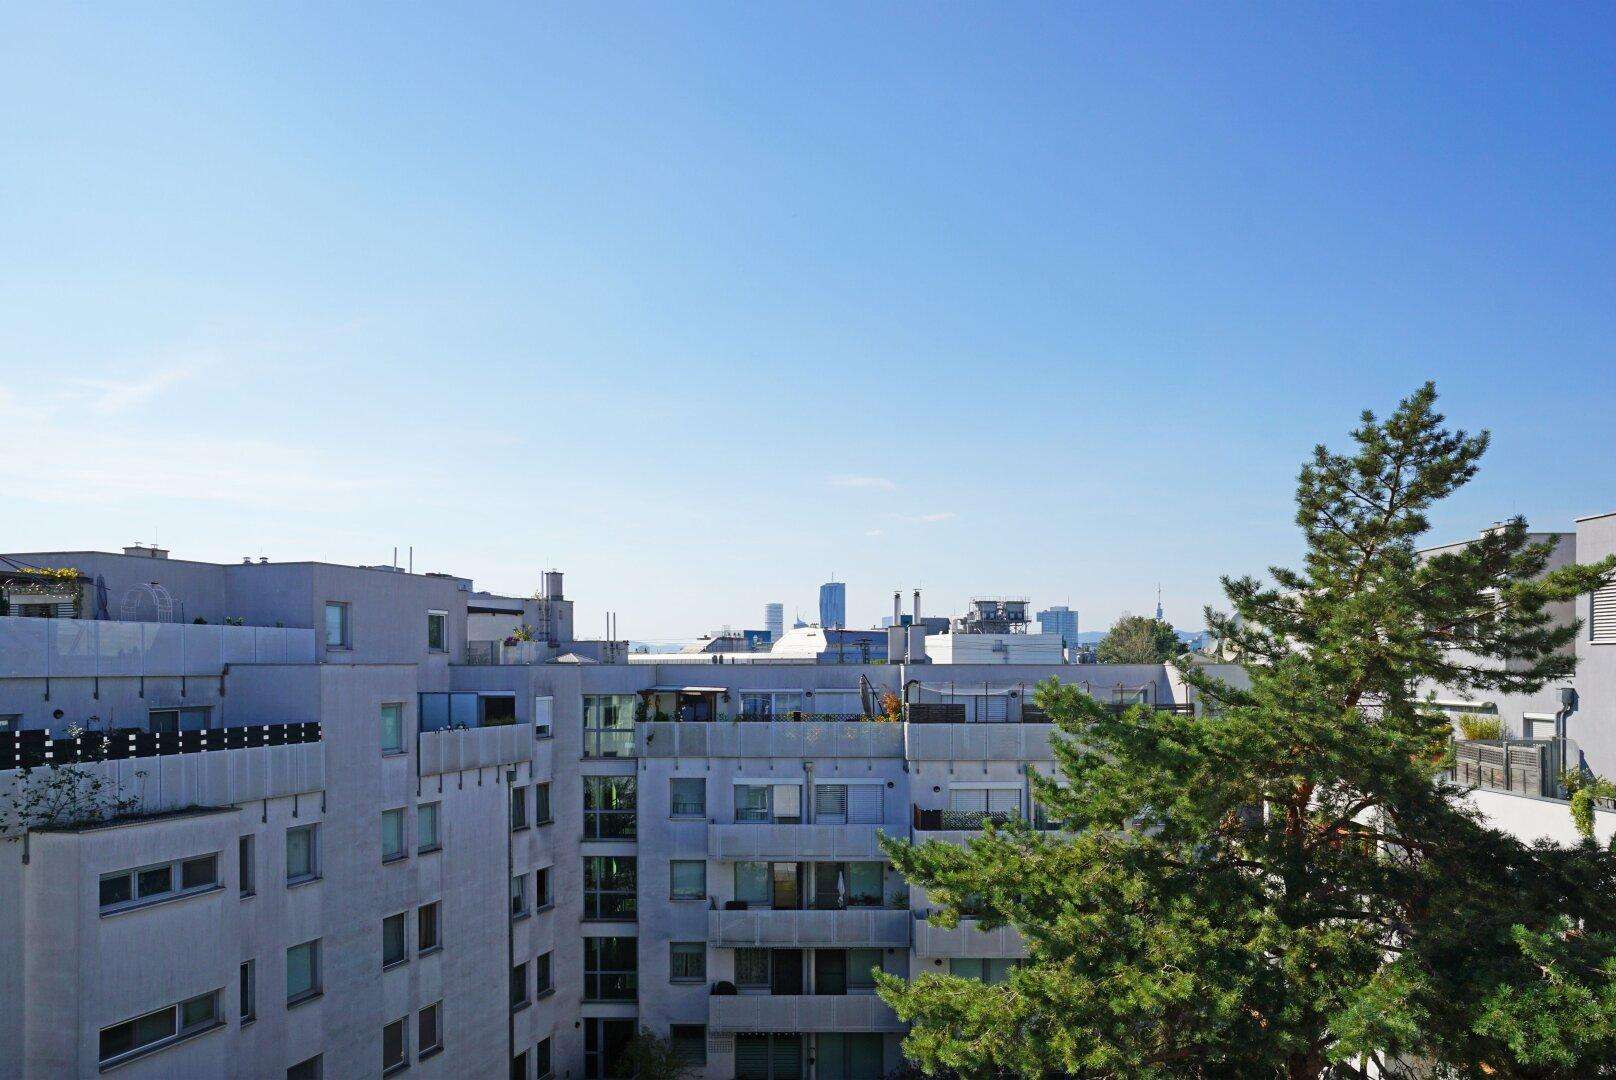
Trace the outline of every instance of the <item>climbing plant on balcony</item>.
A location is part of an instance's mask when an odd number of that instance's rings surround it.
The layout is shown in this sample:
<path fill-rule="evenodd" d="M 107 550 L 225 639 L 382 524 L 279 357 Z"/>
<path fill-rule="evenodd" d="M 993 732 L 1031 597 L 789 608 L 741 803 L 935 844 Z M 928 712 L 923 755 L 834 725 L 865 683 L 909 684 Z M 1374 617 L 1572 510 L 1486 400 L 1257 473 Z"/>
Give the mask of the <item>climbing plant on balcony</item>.
<path fill-rule="evenodd" d="M 1382 421 L 1366 413 L 1346 454 L 1319 447 L 1298 476 L 1296 518 L 1307 544 L 1302 568 L 1223 580 L 1232 615 L 1208 612 L 1210 629 L 1245 659 L 1244 677 L 1182 664 L 1209 707 L 1190 715 L 1139 708 L 1113 713 L 1073 686 L 1044 683 L 1035 697 L 1059 731 L 1051 740 L 1059 778 L 1029 777 L 1037 803 L 1071 832 L 1039 832 L 1017 821 L 992 826 L 966 846 L 883 841 L 889 857 L 910 882 L 925 888 L 944 926 L 969 913 L 986 929 L 1013 924 L 1027 943 L 1029 961 L 994 986 L 933 973 L 909 981 L 879 976 L 881 994 L 912 1027 L 904 1048 L 927 1072 L 1079 1077 L 1575 1077 L 1613 1075 L 1616 1050 L 1616 856 L 1595 846 L 1535 847 L 1489 827 L 1443 770 L 1452 727 L 1423 701 L 1422 686 L 1524 693 L 1572 673 L 1575 625 L 1553 621 L 1548 610 L 1609 580 L 1616 562 L 1549 569 L 1552 552 L 1516 518 L 1466 545 L 1425 557 L 1417 548 L 1430 508 L 1472 479 L 1488 438 L 1445 428 L 1428 384 Z"/>

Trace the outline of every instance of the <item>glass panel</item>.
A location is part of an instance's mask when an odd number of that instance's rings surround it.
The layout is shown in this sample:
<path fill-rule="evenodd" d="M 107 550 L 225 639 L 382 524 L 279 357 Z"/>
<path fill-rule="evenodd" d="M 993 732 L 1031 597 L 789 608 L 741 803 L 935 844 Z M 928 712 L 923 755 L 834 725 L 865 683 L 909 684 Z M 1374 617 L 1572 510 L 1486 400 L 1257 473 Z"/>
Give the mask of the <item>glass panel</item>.
<path fill-rule="evenodd" d="M 768 822 L 770 818 L 770 788 L 766 786 L 738 785 L 735 788 L 735 821 L 740 822 Z"/>
<path fill-rule="evenodd" d="M 405 1021 L 401 1019 L 388 1024 L 384 1027 L 382 1055 L 382 1064 L 384 1069 L 403 1064 L 407 1059 L 406 1032 Z"/>
<path fill-rule="evenodd" d="M 821 784 L 814 789 L 815 820 L 829 824 L 846 822 L 848 806 L 848 785 L 839 785 Z"/>
<path fill-rule="evenodd" d="M 700 981 L 705 979 L 705 944 L 698 942 L 672 943 L 671 947 L 670 978 L 676 981 Z"/>
<path fill-rule="evenodd" d="M 735 864 L 735 894 L 737 900 L 746 902 L 750 905 L 767 905 L 770 899 L 769 884 L 769 868 L 767 863 L 742 861 Z"/>
<path fill-rule="evenodd" d="M 631 856 L 591 856 L 585 858 L 585 904 L 584 917 L 591 919 L 634 919 L 636 914 L 637 868 L 635 858 Z"/>
<path fill-rule="evenodd" d="M 381 736 L 381 746 L 384 751 L 395 751 L 403 749 L 403 734 L 402 730 L 403 714 L 401 705 L 383 705 L 381 712 L 380 720 Z"/>
<path fill-rule="evenodd" d="M 847 953 L 842 950 L 822 950 L 815 950 L 814 959 L 814 993 L 818 995 L 843 995 L 847 993 Z"/>
<path fill-rule="evenodd" d="M 140 870 L 137 874 L 138 895 L 142 898 L 165 894 L 172 891 L 172 865 Z"/>
<path fill-rule="evenodd" d="M 799 863 L 776 863 L 770 864 L 773 892 L 773 907 L 777 910 L 795 910 L 801 907 Z"/>
<path fill-rule="evenodd" d="M 217 881 L 217 856 L 209 856 L 186 860 L 181 867 L 181 889 L 191 889 L 214 885 Z"/>
<path fill-rule="evenodd" d="M 339 647 L 346 643 L 346 607 L 339 603 L 327 603 L 325 607 L 325 628 L 326 646 L 331 647 Z"/>
<path fill-rule="evenodd" d="M 407 954 L 406 933 L 406 916 L 402 913 L 383 919 L 383 952 L 382 961 L 384 966 L 399 962 L 405 959 Z"/>
<path fill-rule="evenodd" d="M 737 948 L 735 952 L 735 979 L 737 987 L 758 987 L 767 986 L 769 982 L 769 950 L 760 948 Z"/>
<path fill-rule="evenodd" d="M 287 878 L 291 880 L 310 876 L 315 872 L 314 853 L 314 836 L 312 827 L 300 827 L 289 830 L 286 835 L 287 863 Z"/>
<path fill-rule="evenodd" d="M 188 1000 L 180 1005 L 180 1015 L 181 1031 L 188 1031 L 207 1026 L 215 1022 L 217 1018 L 217 996 L 215 992 Z"/>
<path fill-rule="evenodd" d="M 705 778 L 672 778 L 670 782 L 670 814 L 677 816 L 700 816 L 705 814 Z"/>
<path fill-rule="evenodd" d="M 449 721 L 451 727 L 462 728 L 476 728 L 479 722 L 479 695 L 471 692 L 458 692 L 449 694 Z"/>
<path fill-rule="evenodd" d="M 803 1080 L 802 1041 L 800 1036 L 790 1035 L 776 1035 L 772 1037 L 771 1058 L 773 1080 Z"/>
<path fill-rule="evenodd" d="M 287 950 L 287 999 L 291 1000 L 313 991 L 317 986 L 317 941 L 292 947 Z"/>
<path fill-rule="evenodd" d="M 881 906 L 883 902 L 883 864 L 878 862 L 856 862 L 848 865 L 848 903 L 853 906 Z"/>
<path fill-rule="evenodd" d="M 384 812 L 382 816 L 382 846 L 384 858 L 391 858 L 404 854 L 404 833 L 403 812 L 399 810 Z"/>
<path fill-rule="evenodd" d="M 677 860 L 670 862 L 671 894 L 674 899 L 691 899 L 706 898 L 706 863 L 702 861 L 686 860 Z"/>
<path fill-rule="evenodd" d="M 418 712 L 420 731 L 435 731 L 447 729 L 450 723 L 449 706 L 449 695 L 442 693 L 421 693 L 419 697 Z"/>
<path fill-rule="evenodd" d="M 847 1080 L 878 1080 L 885 1075 L 884 1062 L 884 1040 L 880 1034 L 858 1034 L 846 1036 L 849 1051 Z"/>
<path fill-rule="evenodd" d="M 131 874 L 125 872 L 120 874 L 104 876 L 100 880 L 100 906 L 109 906 L 133 900 L 133 879 Z"/>
<path fill-rule="evenodd" d="M 848 1071 L 846 1037 L 835 1034 L 823 1034 L 816 1036 L 817 1052 L 815 1056 L 815 1080 L 848 1080 L 849 1075 Z"/>
<path fill-rule="evenodd" d="M 803 993 L 804 975 L 804 966 L 803 951 L 799 949 L 775 949 L 770 951 L 771 979 L 771 993 L 778 995 L 799 995 Z"/>
<path fill-rule="evenodd" d="M 438 846 L 438 817 L 439 807 L 436 803 L 419 806 L 417 813 L 418 845 L 420 849 L 425 850 Z"/>
<path fill-rule="evenodd" d="M 851 991 L 868 991 L 873 990 L 875 983 L 872 972 L 882 970 L 882 954 L 880 949 L 853 949 L 848 951 L 848 984 Z"/>

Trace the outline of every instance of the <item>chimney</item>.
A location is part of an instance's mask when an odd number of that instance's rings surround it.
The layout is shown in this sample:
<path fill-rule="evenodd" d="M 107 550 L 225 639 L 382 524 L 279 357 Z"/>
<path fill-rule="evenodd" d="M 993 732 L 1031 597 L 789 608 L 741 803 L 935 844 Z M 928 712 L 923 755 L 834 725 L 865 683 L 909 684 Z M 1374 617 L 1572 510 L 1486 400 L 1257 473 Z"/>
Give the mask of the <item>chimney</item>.
<path fill-rule="evenodd" d="M 921 591 L 917 587 L 913 592 L 913 621 L 915 625 L 919 625 L 921 618 Z"/>
<path fill-rule="evenodd" d="M 901 625 L 901 590 L 895 590 L 893 596 L 893 626 Z"/>

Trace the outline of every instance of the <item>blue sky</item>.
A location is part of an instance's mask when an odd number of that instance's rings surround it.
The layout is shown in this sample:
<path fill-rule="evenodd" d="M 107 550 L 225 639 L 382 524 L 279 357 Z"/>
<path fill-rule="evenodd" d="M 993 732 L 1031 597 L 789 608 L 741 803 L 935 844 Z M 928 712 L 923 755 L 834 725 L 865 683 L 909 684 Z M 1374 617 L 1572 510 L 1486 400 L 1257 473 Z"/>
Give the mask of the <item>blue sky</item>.
<path fill-rule="evenodd" d="M 1292 480 L 1308 448 L 1433 377 L 1454 422 L 1496 436 L 1481 478 L 1434 517 L 1443 540 L 1518 511 L 1543 528 L 1616 507 L 1616 24 L 1598 5 L 1342 6 L 624 6 L 198 5 L 12 6 L 0 25 L 0 414 L 4 550 L 114 546 L 155 535 L 179 556 L 387 562 L 394 546 L 415 545 L 417 569 L 452 569 L 497 590 L 530 591 L 545 564 L 566 568 L 585 632 L 615 609 L 623 633 L 652 640 L 758 623 L 766 600 L 808 613 L 827 574 L 847 580 L 853 621 L 874 620 L 894 587 L 924 586 L 933 613 L 978 594 L 1012 593 L 1080 608 L 1086 629 L 1150 606 L 1160 580 L 1170 619 L 1193 628 L 1220 575 L 1296 559 Z"/>

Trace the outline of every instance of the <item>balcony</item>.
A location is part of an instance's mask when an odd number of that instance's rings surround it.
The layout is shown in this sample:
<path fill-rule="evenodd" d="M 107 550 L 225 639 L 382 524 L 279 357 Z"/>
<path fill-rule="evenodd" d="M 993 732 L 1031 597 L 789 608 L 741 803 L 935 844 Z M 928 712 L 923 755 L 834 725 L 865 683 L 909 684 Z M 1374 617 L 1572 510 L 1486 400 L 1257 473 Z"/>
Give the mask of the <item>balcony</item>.
<path fill-rule="evenodd" d="M 1021 957 L 1027 954 L 1024 942 L 1019 932 L 1012 926 L 1007 925 L 991 931 L 980 930 L 974 920 L 962 919 L 954 929 L 945 929 L 920 918 L 914 925 L 914 951 L 918 955 L 953 958 L 982 958 Z"/>
<path fill-rule="evenodd" d="M 1044 723 L 910 723 L 904 727 L 905 755 L 913 761 L 1053 761 L 1049 745 L 1051 725 Z"/>
<path fill-rule="evenodd" d="M 877 841 L 882 828 L 874 825 L 737 823 L 733 824 L 711 824 L 708 829 L 708 856 L 715 859 L 761 861 L 839 861 L 878 860 L 886 858 Z"/>
<path fill-rule="evenodd" d="M 1557 747 L 1552 739 L 1500 740 L 1458 740 L 1455 744 L 1455 779 L 1462 785 L 1536 796 L 1553 796 L 1557 789 L 1555 782 L 1559 775 Z"/>
<path fill-rule="evenodd" d="M 267 663 L 314 663 L 315 641 L 313 629 L 72 619 L 48 619 L 0 616 L 0 678 L 44 678 L 174 676 L 219 676 L 228 664 Z"/>
<path fill-rule="evenodd" d="M 653 722 L 636 724 L 638 756 L 660 758 L 676 757 L 757 758 L 784 757 L 809 758 L 901 758 L 904 750 L 902 724 L 883 722 L 772 721 L 768 722 Z"/>
<path fill-rule="evenodd" d="M 709 911 L 708 943 L 725 947 L 865 946 L 908 947 L 912 918 L 909 909 L 855 908 L 837 910 L 785 910 L 763 909 Z"/>
<path fill-rule="evenodd" d="M 988 822 L 1003 823 L 1020 818 L 1019 813 L 936 809 L 925 809 L 916 806 L 913 810 L 913 829 L 918 832 L 955 832 L 978 831 L 984 828 Z"/>
<path fill-rule="evenodd" d="M 872 994 L 852 995 L 717 995 L 710 997 L 709 1031 L 720 1033 L 777 1032 L 851 1033 L 858 1032 L 902 1032 L 906 1028 L 889 1006 Z"/>
<path fill-rule="evenodd" d="M 528 723 L 497 726 L 421 732 L 418 738 L 419 773 L 424 776 L 513 763 L 533 759 L 535 744 L 534 727 Z"/>

